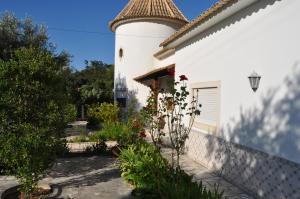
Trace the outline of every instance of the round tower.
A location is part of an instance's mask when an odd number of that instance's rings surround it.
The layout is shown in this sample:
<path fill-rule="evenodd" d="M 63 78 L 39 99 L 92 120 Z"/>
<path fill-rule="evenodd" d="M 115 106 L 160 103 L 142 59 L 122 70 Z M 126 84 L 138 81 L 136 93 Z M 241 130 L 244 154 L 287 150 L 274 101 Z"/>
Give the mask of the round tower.
<path fill-rule="evenodd" d="M 159 44 L 188 22 L 186 18 L 176 6 L 172 0 L 130 0 L 126 6 L 114 20 L 110 23 L 110 27 L 113 32 L 115 32 L 115 99 L 121 106 L 126 107 L 130 106 L 132 100 L 137 99 L 138 108 L 145 105 L 147 96 L 149 91 L 147 87 L 132 80 L 136 77 L 144 74 L 154 69 L 153 62 L 153 54 L 159 50 Z"/>

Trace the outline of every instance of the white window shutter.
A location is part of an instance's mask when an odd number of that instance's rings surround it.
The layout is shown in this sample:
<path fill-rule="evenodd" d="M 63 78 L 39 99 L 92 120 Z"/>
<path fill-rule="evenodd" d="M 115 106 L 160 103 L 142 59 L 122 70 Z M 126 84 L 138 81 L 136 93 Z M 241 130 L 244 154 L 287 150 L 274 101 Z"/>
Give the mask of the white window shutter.
<path fill-rule="evenodd" d="M 218 99 L 219 95 L 218 88 L 216 87 L 209 87 L 207 88 L 200 88 L 194 89 L 194 92 L 195 96 L 198 95 L 198 104 L 199 102 L 202 106 L 200 110 L 201 110 L 201 114 L 200 115 L 196 117 L 196 122 L 203 123 L 208 125 L 217 126 L 218 122 L 218 111 L 219 101 Z M 197 91 L 198 89 L 198 93 L 197 95 Z"/>

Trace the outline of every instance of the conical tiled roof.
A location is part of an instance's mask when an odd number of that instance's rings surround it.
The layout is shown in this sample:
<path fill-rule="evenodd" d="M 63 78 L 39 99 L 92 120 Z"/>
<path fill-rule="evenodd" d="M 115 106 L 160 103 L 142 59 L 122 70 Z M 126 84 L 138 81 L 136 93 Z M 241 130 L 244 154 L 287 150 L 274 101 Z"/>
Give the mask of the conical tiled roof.
<path fill-rule="evenodd" d="M 184 25 L 189 22 L 186 18 L 173 2 L 173 0 L 130 0 L 128 4 L 126 6 L 115 19 L 111 22 L 110 23 L 110 27 L 113 32 L 117 26 L 122 23 L 133 20 L 138 19 L 150 18 L 154 19 L 155 18 L 162 19 L 164 20 L 173 22 L 183 26 Z"/>

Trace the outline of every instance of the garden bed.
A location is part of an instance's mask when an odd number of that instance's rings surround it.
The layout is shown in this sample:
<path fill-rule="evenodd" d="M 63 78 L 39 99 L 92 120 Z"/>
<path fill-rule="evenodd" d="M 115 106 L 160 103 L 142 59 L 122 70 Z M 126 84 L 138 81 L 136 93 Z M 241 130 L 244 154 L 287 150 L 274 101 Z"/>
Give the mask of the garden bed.
<path fill-rule="evenodd" d="M 169 165 L 167 160 L 161 155 L 159 150 L 154 146 L 144 141 L 129 146 L 127 149 L 122 150 L 120 157 L 120 168 L 123 176 L 130 184 L 134 185 L 135 189 L 133 193 L 135 197 L 139 198 L 176 199 L 222 199 L 223 192 L 218 190 L 217 186 L 210 190 L 203 186 L 202 182 L 198 183 L 192 180 L 193 177 L 187 174 L 179 168 L 174 168 Z"/>

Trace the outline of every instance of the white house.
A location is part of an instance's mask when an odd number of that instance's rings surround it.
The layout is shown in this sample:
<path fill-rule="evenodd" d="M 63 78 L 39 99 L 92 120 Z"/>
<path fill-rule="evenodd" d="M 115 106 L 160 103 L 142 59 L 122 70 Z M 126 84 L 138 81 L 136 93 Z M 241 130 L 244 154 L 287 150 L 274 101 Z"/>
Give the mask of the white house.
<path fill-rule="evenodd" d="M 201 115 L 196 119 L 194 127 L 187 144 L 187 152 L 194 160 L 215 171 L 253 196 L 259 198 L 282 199 L 280 198 L 300 199 L 300 58 L 300 1 L 296 0 L 221 0 L 189 23 L 172 0 L 130 0 L 127 5 L 110 25 L 111 30 L 116 33 L 115 60 L 115 86 L 116 100 L 127 107 L 132 98 L 136 96 L 141 106 L 145 105 L 150 86 L 160 88 L 168 76 L 168 71 L 175 69 L 176 76 L 184 74 L 189 78 L 189 89 L 199 89 L 199 100 L 202 105 Z M 261 78 L 258 88 L 255 93 L 251 87 L 249 79 L 254 70 Z"/>

